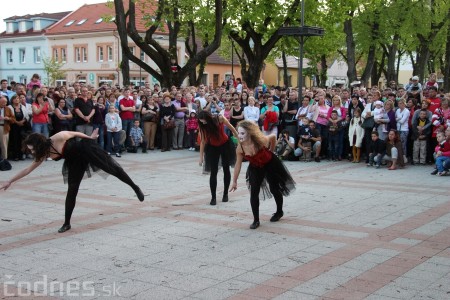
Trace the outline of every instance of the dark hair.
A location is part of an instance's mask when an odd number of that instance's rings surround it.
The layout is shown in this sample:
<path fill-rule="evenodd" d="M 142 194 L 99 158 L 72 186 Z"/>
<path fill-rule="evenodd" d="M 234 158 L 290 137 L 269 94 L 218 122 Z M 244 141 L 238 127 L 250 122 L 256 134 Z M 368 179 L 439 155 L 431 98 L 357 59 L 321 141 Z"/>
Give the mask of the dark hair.
<path fill-rule="evenodd" d="M 288 134 L 289 136 L 289 130 L 285 129 L 281 131 L 281 134 Z"/>
<path fill-rule="evenodd" d="M 35 98 L 35 103 L 38 103 L 38 98 L 40 97 L 44 98 L 44 94 L 42 93 L 38 93 Z"/>
<path fill-rule="evenodd" d="M 37 163 L 44 160 L 49 156 L 50 152 L 50 147 L 52 143 L 51 139 L 46 138 L 44 135 L 37 133 L 31 133 L 31 134 L 27 136 L 22 145 L 23 145 L 23 152 L 29 154 L 31 153 L 30 149 L 27 147 L 28 145 L 33 146 L 34 154 L 34 159 Z"/>
<path fill-rule="evenodd" d="M 378 138 L 379 136 L 379 135 L 378 131 L 372 131 L 371 135 L 372 134 L 373 134 L 377 136 Z"/>
<path fill-rule="evenodd" d="M 197 122 L 199 123 L 199 128 L 204 138 L 208 139 L 212 137 L 219 139 L 220 137 L 220 133 L 218 129 L 219 119 L 218 121 L 218 116 L 213 117 L 213 115 L 208 111 L 203 110 L 198 113 L 197 118 L 198 120 L 202 119 L 206 121 L 206 125 L 201 122 Z"/>

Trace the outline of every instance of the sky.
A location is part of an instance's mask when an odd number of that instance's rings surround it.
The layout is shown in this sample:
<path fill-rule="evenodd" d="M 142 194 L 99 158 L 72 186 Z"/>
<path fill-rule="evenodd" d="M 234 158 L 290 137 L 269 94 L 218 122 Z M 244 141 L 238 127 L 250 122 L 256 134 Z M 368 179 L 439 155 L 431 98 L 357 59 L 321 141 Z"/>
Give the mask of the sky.
<path fill-rule="evenodd" d="M 67 11 L 72 11 L 80 7 L 85 4 L 89 4 L 107 2 L 107 0 L 13 0 L 10 5 L 3 4 L 0 10 L 0 33 L 6 30 L 5 22 L 3 20 L 10 17 L 15 15 L 20 16 L 29 14 L 50 13 L 60 12 Z M 5 1 L 11 1 L 9 0 L 2 0 Z"/>

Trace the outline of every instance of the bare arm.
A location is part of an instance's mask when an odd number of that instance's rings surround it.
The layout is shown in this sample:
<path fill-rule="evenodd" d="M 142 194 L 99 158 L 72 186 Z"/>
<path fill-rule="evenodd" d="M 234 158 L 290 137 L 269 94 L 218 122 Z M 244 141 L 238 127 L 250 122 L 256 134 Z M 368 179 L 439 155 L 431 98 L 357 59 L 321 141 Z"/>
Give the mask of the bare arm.
<path fill-rule="evenodd" d="M 277 137 L 275 136 L 277 135 L 271 134 L 270 135 L 265 138 L 267 138 L 267 142 L 269 150 L 272 152 L 274 152 L 276 147 L 277 141 Z"/>
<path fill-rule="evenodd" d="M 239 147 L 237 148 L 236 149 L 236 161 L 234 169 L 233 180 L 231 186 L 229 190 L 231 192 L 235 191 L 237 188 L 237 180 L 239 176 L 243 159 L 243 153 L 241 148 Z"/>
<path fill-rule="evenodd" d="M 223 115 L 219 115 L 219 121 L 227 126 L 227 128 L 229 128 L 232 132 L 235 137 L 239 136 L 237 131 Z"/>
<path fill-rule="evenodd" d="M 203 162 L 204 155 L 205 141 L 203 135 L 200 130 L 199 136 L 200 134 L 200 152 L 199 165 L 202 166 Z"/>
<path fill-rule="evenodd" d="M 5 189 L 3 190 L 7 190 L 12 183 L 26 176 L 30 173 L 40 165 L 41 165 L 42 161 L 37 161 L 39 162 L 33 161 L 30 166 L 22 170 L 14 176 L 8 181 L 4 183 L 0 186 L 0 190 Z"/>

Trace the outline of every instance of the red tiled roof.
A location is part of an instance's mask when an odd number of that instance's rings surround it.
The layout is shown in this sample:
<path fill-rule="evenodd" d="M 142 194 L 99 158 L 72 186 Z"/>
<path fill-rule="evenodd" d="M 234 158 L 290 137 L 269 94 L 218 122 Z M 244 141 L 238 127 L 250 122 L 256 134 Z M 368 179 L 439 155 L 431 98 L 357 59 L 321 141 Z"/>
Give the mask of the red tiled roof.
<path fill-rule="evenodd" d="M 53 25 L 46 30 L 46 34 L 50 35 L 74 33 L 96 32 L 100 32 L 117 30 L 115 23 L 103 20 L 97 23 L 96 22 L 105 17 L 115 17 L 115 10 L 113 4 L 109 5 L 105 2 L 104 3 L 90 4 L 86 4 L 71 13 L 57 23 Z M 136 8 L 136 27 L 139 32 L 145 32 L 148 26 L 145 26 L 146 21 L 142 18 L 144 14 L 148 14 L 152 15 L 155 10 L 155 8 L 148 5 L 148 4 L 136 2 L 135 4 Z M 128 1 L 124 1 L 125 11 L 127 8 Z M 78 23 L 85 19 L 87 20 L 81 24 Z M 74 21 L 72 24 L 68 25 L 70 21 Z"/>
<path fill-rule="evenodd" d="M 69 11 L 65 11 L 67 12 L 47 13 L 42 13 L 30 15 L 30 14 L 25 15 L 21 16 L 14 16 L 4 19 L 4 21 L 12 21 L 21 19 L 21 20 L 25 19 L 26 20 L 30 20 L 33 18 L 37 18 L 52 19 L 59 20 L 63 18 L 65 16 L 71 12 Z"/>
<path fill-rule="evenodd" d="M 29 15 L 20 16 L 16 16 L 10 17 L 4 20 L 12 21 L 15 20 L 24 20 L 22 19 L 30 20 L 33 18 L 37 18 L 50 19 L 59 20 L 63 18 L 71 12 L 69 11 L 65 12 L 51 13 L 44 13 Z M 6 33 L 6 31 L 0 33 L 0 37 L 8 38 L 10 37 L 14 37 L 35 36 L 42 35 L 45 31 L 45 29 L 39 30 L 40 31 L 35 31 L 31 28 L 24 32 L 20 32 L 17 30 L 11 33 Z"/>

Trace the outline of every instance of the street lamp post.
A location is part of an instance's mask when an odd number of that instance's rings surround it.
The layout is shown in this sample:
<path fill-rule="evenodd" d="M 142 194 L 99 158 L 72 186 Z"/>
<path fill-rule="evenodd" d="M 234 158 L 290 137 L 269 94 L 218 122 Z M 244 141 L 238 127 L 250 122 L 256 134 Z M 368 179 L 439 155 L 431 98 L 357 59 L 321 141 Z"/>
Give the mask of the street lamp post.
<path fill-rule="evenodd" d="M 304 13 L 305 9 L 304 4 L 304 0 L 302 0 L 301 5 L 301 27 L 295 27 L 291 26 L 287 27 L 282 27 L 278 30 L 278 34 L 284 36 L 282 35 L 289 36 L 294 36 L 298 37 L 299 43 L 299 52 L 298 75 L 298 81 L 299 97 L 301 97 L 302 90 L 303 84 L 303 76 L 302 72 L 303 66 L 303 48 L 305 40 L 305 37 L 312 36 L 323 36 L 324 32 L 324 29 L 319 27 L 307 26 L 304 25 Z"/>

